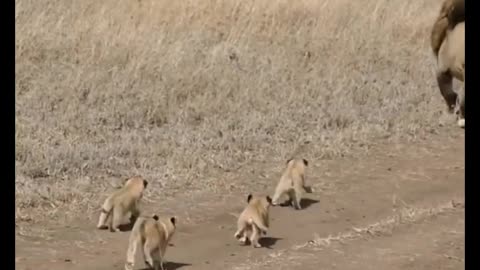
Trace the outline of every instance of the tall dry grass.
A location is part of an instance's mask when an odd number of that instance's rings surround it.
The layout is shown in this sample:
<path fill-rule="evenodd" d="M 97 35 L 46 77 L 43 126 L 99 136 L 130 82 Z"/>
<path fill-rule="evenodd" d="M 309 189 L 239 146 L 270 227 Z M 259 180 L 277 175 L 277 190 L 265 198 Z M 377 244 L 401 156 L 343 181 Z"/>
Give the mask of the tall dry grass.
<path fill-rule="evenodd" d="M 440 5 L 439 1 L 388 0 L 310 0 L 288 1 L 284 0 L 204 1 L 131 0 L 127 1 L 16 0 L 16 222 L 29 221 L 38 216 L 48 217 L 65 211 L 96 210 L 100 192 L 109 188 L 109 180 L 141 174 L 151 181 L 150 195 L 169 196 L 183 191 L 236 192 L 256 181 L 255 172 L 244 169 L 257 160 L 281 165 L 287 157 L 299 152 L 314 161 L 357 153 L 378 140 L 411 140 L 438 131 L 439 122 L 447 116 L 433 76 L 434 59 L 428 44 L 429 30 Z"/>

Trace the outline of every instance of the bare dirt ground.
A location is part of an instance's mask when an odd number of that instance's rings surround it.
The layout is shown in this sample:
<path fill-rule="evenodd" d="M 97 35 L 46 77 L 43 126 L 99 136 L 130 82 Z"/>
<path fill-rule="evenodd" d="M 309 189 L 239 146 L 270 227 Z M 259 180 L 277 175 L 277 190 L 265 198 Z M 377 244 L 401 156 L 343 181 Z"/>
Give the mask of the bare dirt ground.
<path fill-rule="evenodd" d="M 104 270 L 123 269 L 129 232 L 112 233 L 95 229 L 100 204 L 118 181 L 139 174 L 150 181 L 143 199 L 146 212 L 179 216 L 178 230 L 167 253 L 167 269 L 459 269 L 464 267 L 464 131 L 455 127 L 454 116 L 447 113 L 435 80 L 435 60 L 429 44 L 430 31 L 441 5 L 440 0 L 343 0 L 331 1 L 239 0 L 181 1 L 156 0 L 122 1 L 115 0 L 45 1 L 15 0 L 16 113 L 15 184 L 16 265 L 18 269 L 100 269 Z M 272 193 L 287 159 L 295 156 L 309 159 L 308 181 L 314 189 L 302 211 L 279 207 L 271 209 L 272 226 L 264 242 L 269 248 L 256 249 L 240 246 L 233 237 L 236 220 L 250 192 Z"/>
<path fill-rule="evenodd" d="M 273 207 L 271 213 L 271 229 L 263 241 L 265 248 L 258 249 L 239 245 L 234 238 L 236 216 L 244 206 L 246 194 L 222 196 L 210 196 L 206 193 L 193 199 L 180 195 L 160 205 L 149 202 L 144 203 L 145 209 L 167 215 L 174 213 L 179 217 L 178 229 L 167 252 L 167 269 L 385 269 L 464 269 L 464 139 L 463 130 L 444 133 L 450 135 L 432 135 L 429 139 L 417 143 L 378 145 L 360 158 L 348 158 L 331 160 L 320 165 L 312 161 L 307 180 L 316 189 L 305 201 L 305 208 L 299 212 L 287 207 Z M 95 229 L 96 215 L 88 218 L 77 220 L 67 226 L 50 223 L 36 224 L 37 236 L 16 236 L 16 269 L 79 269 L 104 270 L 123 269 L 129 232 L 112 233 Z M 135 269 L 144 269 L 143 263 L 140 259 Z M 253 192 L 272 192 L 260 189 Z"/>

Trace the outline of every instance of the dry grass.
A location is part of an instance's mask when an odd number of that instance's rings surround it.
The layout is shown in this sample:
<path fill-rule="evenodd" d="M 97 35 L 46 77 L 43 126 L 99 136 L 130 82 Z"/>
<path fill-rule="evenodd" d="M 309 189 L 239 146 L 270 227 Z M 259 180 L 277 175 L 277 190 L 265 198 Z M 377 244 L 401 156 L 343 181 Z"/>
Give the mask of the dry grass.
<path fill-rule="evenodd" d="M 315 161 L 354 153 L 377 140 L 415 139 L 437 130 L 445 109 L 433 76 L 433 57 L 428 44 L 429 30 L 440 5 L 439 1 L 389 0 L 286 1 L 276 0 L 219 1 L 165 0 L 98 1 L 16 0 L 16 222 L 31 220 L 33 215 L 48 216 L 67 211 L 89 211 L 97 207 L 99 192 L 108 188 L 110 180 L 140 174 L 152 182 L 148 195 L 170 196 L 188 187 L 192 192 L 204 190 L 211 192 L 236 191 L 224 174 L 229 173 L 241 178 L 239 187 L 252 182 L 241 170 L 258 159 L 279 164 L 297 152 Z"/>

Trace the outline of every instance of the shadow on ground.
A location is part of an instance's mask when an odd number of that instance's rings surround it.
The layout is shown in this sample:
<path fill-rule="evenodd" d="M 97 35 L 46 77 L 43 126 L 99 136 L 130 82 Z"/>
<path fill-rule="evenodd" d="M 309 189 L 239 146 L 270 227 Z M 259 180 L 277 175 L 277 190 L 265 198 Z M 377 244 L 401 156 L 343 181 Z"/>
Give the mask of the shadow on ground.
<path fill-rule="evenodd" d="M 303 210 L 307 208 L 314 204 L 321 202 L 318 200 L 307 198 L 303 198 L 300 203 Z M 280 204 L 281 207 L 292 207 L 292 203 L 291 200 L 288 200 L 283 203 Z"/>
<path fill-rule="evenodd" d="M 282 240 L 282 238 L 270 237 L 266 236 L 264 237 L 260 237 L 258 241 L 261 246 L 265 248 L 272 249 L 272 246 L 276 244 L 279 240 Z M 239 244 L 242 246 L 250 246 L 252 245 L 251 241 L 247 238 L 245 244 Z"/>
<path fill-rule="evenodd" d="M 191 266 L 191 264 L 185 263 L 167 262 L 163 263 L 164 269 L 173 270 L 179 269 L 186 266 Z M 140 270 L 151 270 L 151 268 L 145 267 L 147 268 L 143 268 Z"/>
<path fill-rule="evenodd" d="M 282 240 L 282 238 L 270 237 L 263 237 L 258 240 L 259 242 L 262 246 L 263 247 L 271 249 L 273 245 L 274 245 L 280 240 Z"/>

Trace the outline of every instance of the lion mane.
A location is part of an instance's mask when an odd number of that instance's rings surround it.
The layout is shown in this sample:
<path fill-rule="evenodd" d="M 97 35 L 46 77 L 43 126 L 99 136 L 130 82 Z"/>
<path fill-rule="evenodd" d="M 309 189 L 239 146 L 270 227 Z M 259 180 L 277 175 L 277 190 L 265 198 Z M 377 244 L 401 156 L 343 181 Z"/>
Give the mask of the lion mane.
<path fill-rule="evenodd" d="M 448 29 L 453 29 L 457 24 L 465 21 L 465 0 L 445 0 L 443 3 L 438 16 L 433 26 L 430 38 L 431 47 L 436 57 L 437 56 L 440 48 L 446 36 Z"/>

